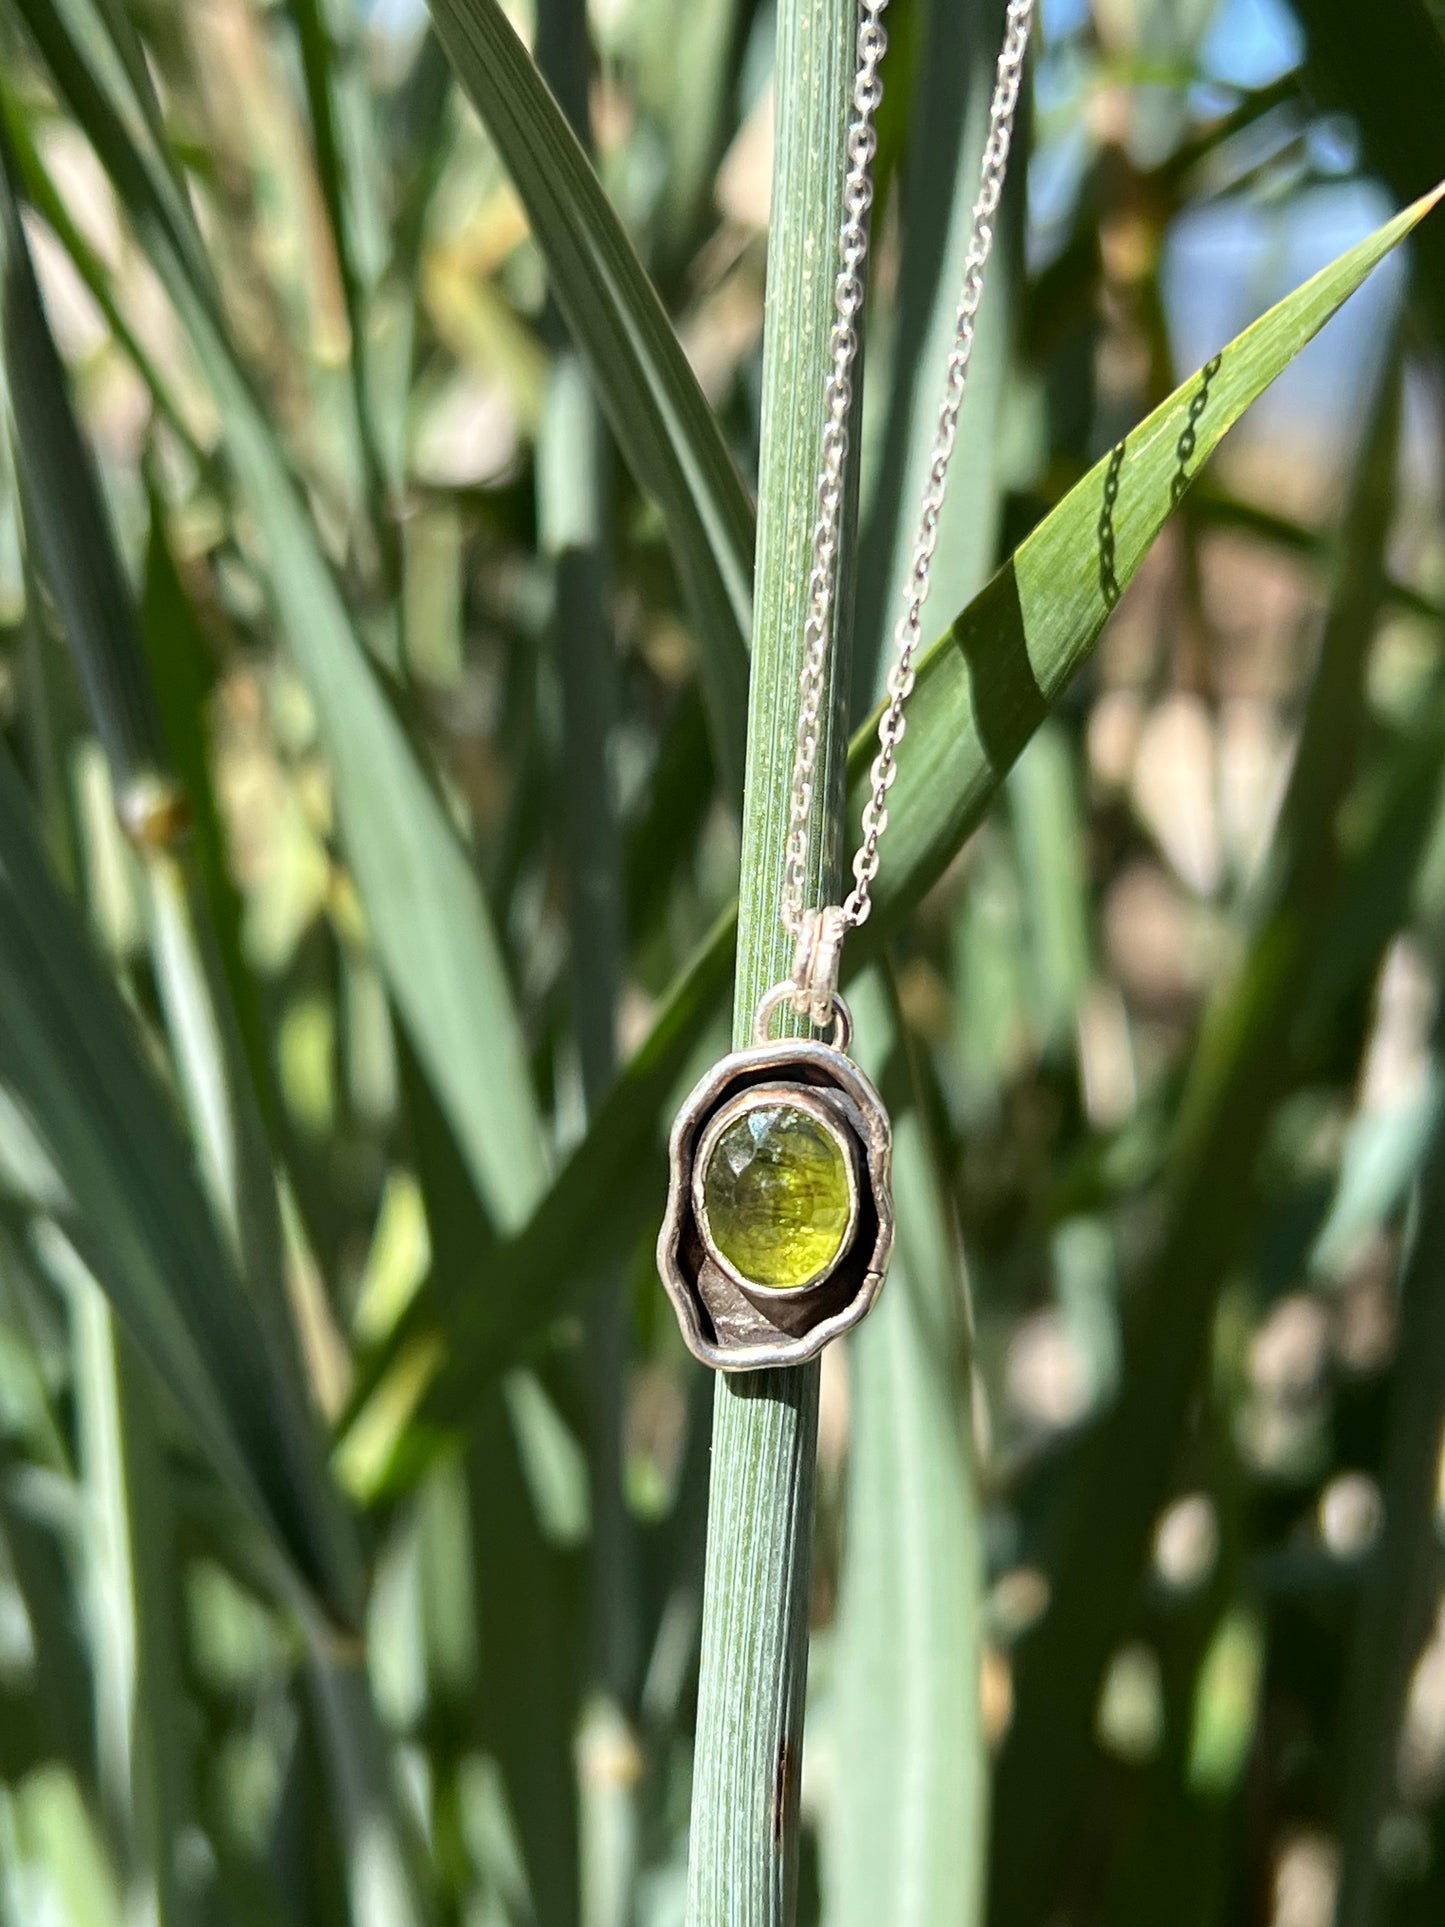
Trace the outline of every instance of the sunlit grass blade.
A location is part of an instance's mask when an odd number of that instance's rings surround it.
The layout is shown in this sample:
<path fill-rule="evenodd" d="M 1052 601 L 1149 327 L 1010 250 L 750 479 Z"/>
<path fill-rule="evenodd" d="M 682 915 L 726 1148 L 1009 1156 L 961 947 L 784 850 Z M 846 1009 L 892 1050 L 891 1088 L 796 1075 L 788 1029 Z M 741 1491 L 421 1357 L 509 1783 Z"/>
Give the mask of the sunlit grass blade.
<path fill-rule="evenodd" d="M 72 1249 L 105 1289 L 227 1488 L 261 1519 L 301 1582 L 344 1622 L 355 1613 L 357 1575 L 336 1529 L 334 1506 L 311 1416 L 289 1397 L 289 1375 L 274 1357 L 202 1197 L 187 1147 L 134 1037 L 133 1022 L 87 944 L 74 910 L 55 887 L 36 839 L 24 790 L 7 757 L 0 760 L 0 1080 L 3 1087 L 4 1189 L 38 1235 Z"/>
<path fill-rule="evenodd" d="M 151 1385 L 139 1358 L 97 1287 L 82 1275 L 70 1284 L 77 1413 L 86 1504 L 86 1588 L 100 1799 L 130 1911 L 172 1927 L 194 1917 L 177 1870 L 181 1830 L 195 1818 L 187 1793 L 195 1782 L 181 1709 L 176 1613 L 180 1600 L 173 1521 Z"/>
<path fill-rule="evenodd" d="M 410 1839 L 404 1803 L 392 1781 L 395 1768 L 389 1743 L 378 1724 L 365 1662 L 360 1653 L 341 1658 L 320 1647 L 311 1654 L 309 1678 L 344 1859 L 351 1927 L 425 1927 L 432 1916 L 416 1870 L 423 1857 L 419 1842 Z"/>
<path fill-rule="evenodd" d="M 1433 820 L 1445 699 L 1437 686 L 1422 711 L 1410 749 L 1395 758 L 1390 796 L 1373 811 L 1367 833 L 1343 840 L 1340 805 L 1357 767 L 1368 655 L 1382 594 L 1380 564 L 1395 498 L 1397 395 L 1394 369 L 1357 478 L 1341 565 L 1290 782 L 1258 889 L 1250 947 L 1211 1005 L 1179 1107 L 1163 1182 L 1165 1219 L 1136 1286 L 1120 1392 L 1081 1448 L 1052 1570 L 1050 1607 L 1017 1652 L 1014 1715 L 998 1770 L 991 1903 L 998 1919 L 1042 1919 L 1076 1810 L 1093 1735 L 1098 1690 L 1140 1579 L 1153 1526 L 1166 1499 L 1208 1346 L 1212 1316 L 1225 1276 L 1242 1251 L 1259 1209 L 1256 1168 L 1274 1106 L 1310 1074 L 1323 1026 L 1369 980 L 1406 905 L 1413 872 Z"/>
<path fill-rule="evenodd" d="M 613 432 L 640 485 L 654 496 L 665 517 L 700 647 L 699 671 L 707 695 L 719 770 L 730 799 L 740 795 L 751 611 L 752 513 L 741 479 L 660 302 L 580 145 L 496 0 L 429 0 L 436 29 L 523 200 L 548 268 L 550 288 L 588 362 Z"/>
<path fill-rule="evenodd" d="M 0 106 L 25 195 L 57 237 L 89 293 L 94 298 L 118 347 L 129 359 L 152 396 L 156 406 L 198 464 L 203 468 L 210 456 L 202 446 L 170 379 L 132 328 L 115 294 L 110 273 L 75 221 L 32 136 L 31 129 L 10 87 L 0 74 Z"/>
<path fill-rule="evenodd" d="M 119 806 L 124 813 L 130 785 L 140 789 L 164 763 L 160 724 L 143 674 L 127 588 L 104 517 L 93 461 L 74 421 L 58 356 L 48 328 L 20 216 L 15 159 L 6 136 L 0 128 L 0 328 L 26 532 L 73 650 L 91 712 L 107 753 Z"/>
<path fill-rule="evenodd" d="M 938 375 L 952 348 L 993 82 L 994 57 L 1002 36 L 1005 7 L 997 0 L 979 6 L 927 8 L 919 28 L 906 131 L 908 150 L 899 187 L 903 241 L 893 319 L 880 371 L 888 380 L 888 406 L 874 475 L 866 479 L 852 715 L 865 716 L 879 694 L 911 559 L 938 426 Z M 1001 497 L 998 474 L 999 432 L 1019 292 L 1024 177 L 1021 169 L 1011 177 L 972 355 L 971 370 L 941 522 L 931 591 L 934 614 L 963 607 L 985 581 L 997 558 Z"/>
<path fill-rule="evenodd" d="M 884 1095 L 894 1126 L 894 1195 L 899 1227 L 886 1292 L 849 1347 L 849 1452 L 838 1624 L 832 1663 L 835 1785 L 826 1855 L 828 1919 L 836 1927 L 930 1927 L 946 1917 L 968 1927 L 978 1920 L 984 1882 L 988 1762 L 980 1708 L 983 1555 L 970 1414 L 970 1363 L 961 1254 L 916 1076 L 892 996 L 875 970 L 856 987 L 853 1006 L 867 1048 L 863 1062 Z"/>
<path fill-rule="evenodd" d="M 222 328 L 208 273 L 194 264 L 189 218 L 173 209 L 165 160 L 139 146 L 138 114 L 106 93 L 107 63 L 94 68 L 67 24 L 70 12 L 90 20 L 90 0 L 77 0 L 64 19 L 50 0 L 25 0 L 25 12 L 63 93 L 111 177 L 136 233 L 183 324 L 220 411 L 227 454 L 266 554 L 269 585 L 286 638 L 309 685 L 333 771 L 344 849 L 356 878 L 370 935 L 391 992 L 495 1224 L 507 1230 L 524 1221 L 543 1186 L 547 1163 L 524 1046 L 495 932 L 472 863 L 400 716 L 392 692 L 366 651 L 292 477 L 285 453 Z"/>
<path fill-rule="evenodd" d="M 886 941 L 983 818 L 1010 766 L 1094 648 L 1108 615 L 1176 504 L 1175 479 L 1189 480 L 1236 420 L 1432 206 L 1433 195 L 1396 217 L 1278 305 L 1178 390 L 1070 492 L 921 661 L 897 782 L 890 796 L 889 847 L 874 889 L 874 913 L 850 947 L 844 967 L 856 969 Z M 481 1376 L 538 1334 L 574 1297 L 600 1258 L 625 1250 L 641 1233 L 663 1194 L 662 1113 L 699 1035 L 725 995 L 734 938 L 731 919 L 722 920 L 665 1001 L 650 1033 L 555 1181 L 546 1204 L 487 1260 L 486 1286 L 459 1307 L 443 1341 L 423 1306 L 400 1324 L 361 1389 L 399 1368 L 393 1388 L 407 1411 L 425 1396 L 424 1414 L 439 1427 L 463 1415 Z M 877 739 L 867 727 L 855 739 L 850 757 L 850 823 L 860 812 Z M 1098 529 L 1111 473 L 1117 490 L 1105 570 Z M 431 1445 L 414 1432 L 407 1449 L 419 1464 Z M 1179 449 L 1187 428 L 1195 437 L 1194 454 L 1182 467 Z"/>
<path fill-rule="evenodd" d="M 361 461 L 375 534 L 386 550 L 395 546 L 391 497 L 401 478 L 386 473 L 384 447 L 377 430 L 371 380 L 372 360 L 368 305 L 385 262 L 386 240 L 378 198 L 377 149 L 371 102 L 361 68 L 362 53 L 356 38 L 359 18 L 349 4 L 337 5 L 335 0 L 288 0 L 298 36 L 318 174 L 337 262 L 350 338 L 347 361 Z"/>

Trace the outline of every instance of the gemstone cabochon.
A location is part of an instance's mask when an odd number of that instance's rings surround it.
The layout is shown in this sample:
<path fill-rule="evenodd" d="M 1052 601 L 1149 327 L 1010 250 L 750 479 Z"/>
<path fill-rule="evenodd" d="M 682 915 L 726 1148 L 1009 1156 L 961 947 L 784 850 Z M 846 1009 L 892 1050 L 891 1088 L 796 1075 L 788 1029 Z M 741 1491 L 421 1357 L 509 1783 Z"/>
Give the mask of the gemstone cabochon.
<path fill-rule="evenodd" d="M 854 1184 L 845 1149 L 829 1128 L 807 1110 L 784 1100 L 769 1100 L 746 1110 L 721 1131 L 711 1149 L 703 1181 L 703 1198 L 711 1240 L 735 1271 L 756 1288 L 786 1291 L 804 1286 L 823 1276 L 840 1256 L 850 1228 Z"/>

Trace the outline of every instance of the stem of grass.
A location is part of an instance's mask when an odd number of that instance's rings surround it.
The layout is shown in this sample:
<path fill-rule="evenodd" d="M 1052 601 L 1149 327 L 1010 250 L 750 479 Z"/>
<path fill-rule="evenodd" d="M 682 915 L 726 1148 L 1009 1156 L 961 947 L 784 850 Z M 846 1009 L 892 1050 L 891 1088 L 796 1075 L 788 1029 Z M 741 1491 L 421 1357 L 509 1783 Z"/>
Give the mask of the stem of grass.
<path fill-rule="evenodd" d="M 782 1927 L 794 1914 L 799 1848 L 798 1806 L 812 1547 L 818 1366 L 720 1378 L 717 1384 L 690 1853 L 688 1920 L 695 1927 L 735 1922 Z M 765 322 L 760 493 L 734 1030 L 739 1044 L 748 1041 L 757 1000 L 788 971 L 789 953 L 779 913 L 818 457 L 856 27 L 849 0 L 786 0 L 779 10 L 776 73 L 777 129 Z M 811 902 L 833 901 L 840 871 L 838 834 L 847 742 L 839 711 L 851 615 L 851 583 L 839 577 L 838 626 L 823 717 L 818 799 L 808 878 Z M 843 551 L 850 556 L 856 505 L 856 463 L 851 471 Z"/>

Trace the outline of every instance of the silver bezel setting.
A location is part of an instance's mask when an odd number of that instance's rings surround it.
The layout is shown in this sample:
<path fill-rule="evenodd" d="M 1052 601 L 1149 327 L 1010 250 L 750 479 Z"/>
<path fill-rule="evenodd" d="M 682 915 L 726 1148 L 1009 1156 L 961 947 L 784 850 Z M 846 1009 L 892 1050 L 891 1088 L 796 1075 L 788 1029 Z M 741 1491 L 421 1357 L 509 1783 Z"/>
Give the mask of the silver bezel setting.
<path fill-rule="evenodd" d="M 671 1134 L 669 1195 L 657 1249 L 659 1270 L 689 1348 L 705 1365 L 727 1372 L 795 1365 L 811 1358 L 867 1314 L 882 1286 L 894 1232 L 890 1186 L 891 1130 L 884 1106 L 868 1077 L 850 1059 L 828 1044 L 803 1040 L 771 1040 L 728 1055 L 706 1073 L 681 1106 Z M 827 1273 L 805 1286 L 781 1290 L 749 1284 L 721 1263 L 699 1220 L 693 1186 L 704 1140 L 717 1116 L 745 1109 L 761 1087 L 810 1111 L 821 1104 L 830 1126 L 851 1144 L 857 1193 L 856 1214 L 850 1214 L 850 1238 Z"/>
<path fill-rule="evenodd" d="M 771 1300 L 797 1299 L 831 1277 L 847 1253 L 856 1234 L 859 1216 L 858 1151 L 855 1138 L 834 1115 L 824 1092 L 781 1083 L 753 1085 L 726 1101 L 710 1118 L 696 1144 L 691 1179 L 693 1208 L 700 1233 L 710 1259 L 744 1292 Z M 730 1261 L 717 1242 L 710 1223 L 705 1194 L 707 1170 L 720 1138 L 733 1124 L 753 1110 L 786 1106 L 799 1111 L 818 1124 L 840 1151 L 846 1171 L 849 1207 L 847 1223 L 837 1251 L 825 1266 L 799 1286 L 774 1287 L 749 1278 Z"/>

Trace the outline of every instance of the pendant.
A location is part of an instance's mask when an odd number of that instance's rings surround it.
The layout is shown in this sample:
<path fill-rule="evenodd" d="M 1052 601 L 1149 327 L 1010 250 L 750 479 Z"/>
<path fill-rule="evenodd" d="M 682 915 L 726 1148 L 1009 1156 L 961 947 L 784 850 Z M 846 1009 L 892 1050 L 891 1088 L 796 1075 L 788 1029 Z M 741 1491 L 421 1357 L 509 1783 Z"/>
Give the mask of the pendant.
<path fill-rule="evenodd" d="M 682 1105 L 671 1134 L 669 1197 L 657 1248 L 659 1269 L 689 1348 L 705 1365 L 728 1372 L 800 1364 L 863 1318 L 881 1290 L 894 1231 L 890 1187 L 891 1125 L 876 1088 L 846 1054 L 852 1024 L 843 999 L 831 991 L 832 1037 L 828 1043 L 769 1037 L 772 1016 L 783 1002 L 799 998 L 792 981 L 771 989 L 759 1005 L 751 1047 L 729 1054 L 705 1074 Z"/>

